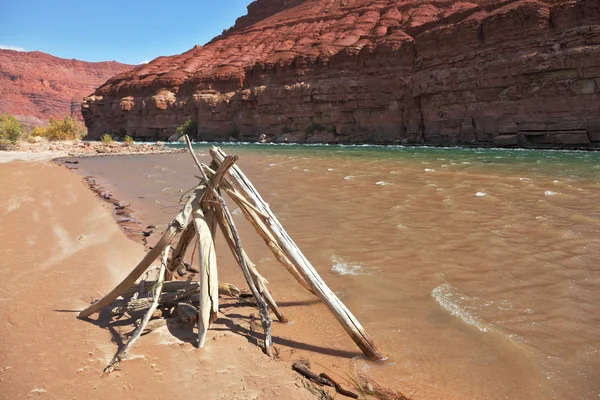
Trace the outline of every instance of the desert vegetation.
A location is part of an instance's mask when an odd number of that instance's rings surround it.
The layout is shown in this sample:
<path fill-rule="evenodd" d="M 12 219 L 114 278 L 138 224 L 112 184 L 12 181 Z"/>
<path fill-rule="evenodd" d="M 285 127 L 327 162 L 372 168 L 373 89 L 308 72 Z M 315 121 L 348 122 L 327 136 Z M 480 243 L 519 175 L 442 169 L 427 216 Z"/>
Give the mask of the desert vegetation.
<path fill-rule="evenodd" d="M 21 125 L 15 117 L 8 114 L 0 114 L 0 149 L 6 149 L 15 144 L 18 140 L 22 138 L 23 134 L 23 130 Z"/>
<path fill-rule="evenodd" d="M 107 133 L 108 134 L 104 134 L 100 139 L 100 143 L 101 142 L 104 144 L 108 144 L 113 142 L 113 139 L 111 135 Z"/>
<path fill-rule="evenodd" d="M 70 116 L 66 116 L 61 120 L 51 118 L 46 126 L 40 126 L 33 129 L 29 134 L 29 136 L 36 136 L 43 137 L 51 141 L 62 140 L 79 140 L 87 135 L 84 127 Z"/>
<path fill-rule="evenodd" d="M 197 129 L 197 124 L 190 120 L 186 120 L 183 124 L 178 127 L 177 127 L 176 131 L 180 136 L 186 135 L 193 138 L 196 137 Z"/>

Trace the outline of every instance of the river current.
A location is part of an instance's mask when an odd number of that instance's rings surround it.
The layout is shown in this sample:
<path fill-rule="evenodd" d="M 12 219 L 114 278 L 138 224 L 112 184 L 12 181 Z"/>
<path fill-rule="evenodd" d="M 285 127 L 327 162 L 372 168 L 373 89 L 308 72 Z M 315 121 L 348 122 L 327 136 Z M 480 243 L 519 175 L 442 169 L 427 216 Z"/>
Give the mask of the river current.
<path fill-rule="evenodd" d="M 383 147 L 223 145 L 225 152 L 240 155 L 239 164 L 312 264 L 390 357 L 383 365 L 367 361 L 325 308 L 299 286 L 276 261 L 238 210 L 233 211 L 245 249 L 271 284 L 272 293 L 294 323 L 288 325 L 274 324 L 273 331 L 284 358 L 308 357 L 324 367 L 368 375 L 417 399 L 599 399 L 600 391 L 600 153 L 565 151 Z M 120 199 L 130 202 L 139 219 L 149 224 L 166 224 L 179 210 L 178 197 L 197 182 L 195 167 L 187 153 L 144 156 L 81 158 L 78 173 L 95 176 Z M 243 282 L 222 239 L 217 245 L 222 281 Z M 201 161 L 210 162 L 206 143 L 195 146 Z"/>

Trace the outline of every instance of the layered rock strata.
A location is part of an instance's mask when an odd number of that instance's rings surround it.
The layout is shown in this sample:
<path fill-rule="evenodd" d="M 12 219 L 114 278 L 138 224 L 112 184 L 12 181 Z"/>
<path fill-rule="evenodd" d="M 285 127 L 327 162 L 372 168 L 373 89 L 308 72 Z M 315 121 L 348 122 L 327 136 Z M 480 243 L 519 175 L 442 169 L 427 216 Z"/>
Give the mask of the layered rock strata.
<path fill-rule="evenodd" d="M 111 77 L 117 74 L 130 70 L 135 66 L 111 62 L 88 62 L 58 58 L 42 52 L 20 52 L 0 49 L 0 113 L 5 112 L 18 116 L 24 123 L 39 124 L 50 118 L 61 118 L 68 114 L 81 120 L 81 103 L 85 97 Z"/>
<path fill-rule="evenodd" d="M 455 1 L 407 0 L 257 0 L 248 6 L 248 15 L 237 20 L 236 25 L 204 46 L 197 46 L 182 55 L 160 58 L 109 80 L 83 103 L 83 114 L 92 138 L 107 132 L 125 132 L 138 138 L 165 139 L 175 133 L 176 127 L 189 119 L 197 123 L 199 140 L 259 140 L 304 142 L 561 147 L 600 147 L 600 2 L 596 0 Z"/>

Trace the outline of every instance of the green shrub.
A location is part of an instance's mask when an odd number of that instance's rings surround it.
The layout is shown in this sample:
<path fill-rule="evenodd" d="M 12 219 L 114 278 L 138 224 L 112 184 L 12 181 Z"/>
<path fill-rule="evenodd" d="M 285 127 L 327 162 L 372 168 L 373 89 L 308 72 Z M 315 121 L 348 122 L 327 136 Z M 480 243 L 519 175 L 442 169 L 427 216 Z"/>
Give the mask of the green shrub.
<path fill-rule="evenodd" d="M 23 130 L 21 125 L 16 118 L 8 114 L 4 113 L 0 115 L 0 142 L 3 142 L 5 145 L 10 144 L 14 144 L 18 140 L 23 137 Z"/>
<path fill-rule="evenodd" d="M 38 136 L 41 137 L 45 137 L 46 131 L 46 127 L 42 126 L 36 126 L 30 131 L 29 136 L 32 137 Z"/>
<path fill-rule="evenodd" d="M 133 144 L 134 141 L 132 137 L 128 135 L 124 137 L 124 142 L 126 145 L 130 145 Z"/>
<path fill-rule="evenodd" d="M 109 134 L 104 134 L 100 139 L 100 141 L 104 144 L 108 144 L 113 142 L 113 139 L 111 135 Z"/>
<path fill-rule="evenodd" d="M 34 136 L 40 136 L 52 141 L 61 140 L 78 140 L 86 136 L 86 132 L 84 127 L 70 116 L 65 116 L 62 120 L 50 119 L 46 127 L 36 127 L 30 134 Z"/>
<path fill-rule="evenodd" d="M 321 131 L 326 130 L 326 127 L 320 124 L 317 124 L 313 122 L 305 129 L 305 133 L 310 134 L 315 132 L 316 131 Z"/>
<path fill-rule="evenodd" d="M 187 120 L 181 125 L 176 129 L 176 132 L 181 135 L 186 135 L 190 137 L 190 138 L 194 138 L 196 137 L 197 129 L 197 124 L 191 120 Z"/>

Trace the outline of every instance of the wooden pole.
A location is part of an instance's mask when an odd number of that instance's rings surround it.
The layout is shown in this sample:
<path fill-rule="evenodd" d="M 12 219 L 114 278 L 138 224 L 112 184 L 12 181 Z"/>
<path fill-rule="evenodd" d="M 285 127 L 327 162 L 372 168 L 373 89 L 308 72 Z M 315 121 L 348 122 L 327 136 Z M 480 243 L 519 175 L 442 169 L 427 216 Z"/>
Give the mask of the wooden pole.
<path fill-rule="evenodd" d="M 170 247 L 168 244 L 163 252 L 162 257 L 161 265 L 158 276 L 156 285 L 153 291 L 153 299 L 151 304 L 139 325 L 135 328 L 133 335 L 124 347 L 116 353 L 112 360 L 104 370 L 105 373 L 109 373 L 113 371 L 127 354 L 141 335 L 151 318 L 159 303 L 160 294 L 161 294 L 164 281 L 166 268 Z"/>
<path fill-rule="evenodd" d="M 172 241 L 175 235 L 183 229 L 189 222 L 193 207 L 192 206 L 196 199 L 200 197 L 202 193 L 200 188 L 196 188 L 181 211 L 169 225 L 158 242 L 146 255 L 127 277 L 110 292 L 101 299 L 80 312 L 78 318 L 86 318 L 108 305 L 129 288 L 145 271 L 151 264 Z"/>
<path fill-rule="evenodd" d="M 249 258 L 244 250 L 242 248 L 242 255 L 247 266 L 253 278 L 253 280 L 259 292 L 265 299 L 269 306 L 280 322 L 285 323 L 289 322 L 280 310 L 267 287 L 268 281 L 258 272 L 254 263 Z M 231 231 L 223 218 L 218 218 L 219 225 L 224 237 L 230 248 L 236 261 L 240 264 L 241 262 L 238 258 L 235 246 L 235 242 Z"/>
<path fill-rule="evenodd" d="M 200 271 L 199 275 L 200 285 L 199 313 L 198 322 L 198 347 L 202 348 L 204 345 L 207 331 L 212 323 L 216 318 L 218 311 L 218 283 L 216 254 L 211 232 L 204 214 L 198 204 L 194 211 L 194 217 L 193 221 L 197 232 L 198 242 Z"/>
<path fill-rule="evenodd" d="M 310 292 L 315 295 L 316 294 L 300 273 L 298 271 L 294 265 L 283 252 L 275 238 L 267 228 L 262 217 L 256 213 L 254 209 L 246 206 L 250 203 L 246 201 L 240 201 L 241 196 L 234 191 L 226 189 L 225 191 L 238 206 L 247 220 L 255 229 L 255 230 L 263 240 L 267 246 L 272 252 L 276 258 L 296 280 L 299 283 Z"/>
<path fill-rule="evenodd" d="M 373 359 L 383 360 L 387 358 L 371 337 L 353 315 L 324 282 L 310 262 L 306 258 L 281 225 L 266 203 L 252 184 L 235 164 L 228 172 L 226 180 L 255 207 L 268 216 L 264 221 L 265 226 L 264 235 L 268 235 L 268 230 L 275 237 L 281 249 L 316 294 L 327 306 L 364 354 Z M 227 155 L 221 150 L 213 146 L 209 152 L 217 165 L 221 164 Z"/>
<path fill-rule="evenodd" d="M 224 220 L 220 224 L 222 227 L 226 225 L 233 236 L 234 244 L 232 250 L 242 270 L 244 276 L 252 293 L 256 300 L 265 336 L 265 340 L 264 342 L 266 354 L 273 358 L 271 332 L 271 320 L 268 314 L 267 305 L 265 300 L 258 290 L 255 284 L 246 262 L 240 240 L 236 230 L 230 213 L 223 201 L 222 206 L 219 210 L 218 218 Z"/>

